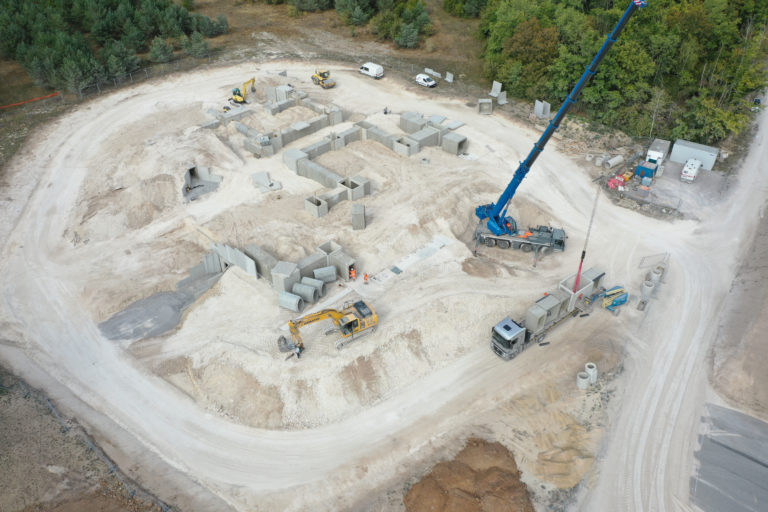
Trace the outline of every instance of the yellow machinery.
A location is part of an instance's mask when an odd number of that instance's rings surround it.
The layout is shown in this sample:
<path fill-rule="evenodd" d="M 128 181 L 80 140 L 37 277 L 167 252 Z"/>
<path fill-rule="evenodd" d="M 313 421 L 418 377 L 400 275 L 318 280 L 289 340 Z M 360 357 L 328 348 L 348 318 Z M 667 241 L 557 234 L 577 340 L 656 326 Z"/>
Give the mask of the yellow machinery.
<path fill-rule="evenodd" d="M 252 92 L 255 92 L 255 86 L 254 88 L 255 81 L 255 77 L 254 77 L 243 84 L 242 89 L 237 88 L 233 89 L 232 94 L 231 100 L 236 103 L 241 104 L 246 103 L 246 98 L 249 86 Z"/>
<path fill-rule="evenodd" d="M 315 85 L 319 85 L 323 88 L 326 89 L 334 87 L 336 84 L 334 80 L 330 79 L 330 72 L 327 70 L 315 70 L 315 73 L 311 76 L 312 80 Z"/>
<path fill-rule="evenodd" d="M 336 342 L 336 348 L 340 349 L 346 344 L 374 331 L 378 323 L 378 317 L 374 309 L 368 304 L 361 300 L 353 303 L 346 303 L 341 311 L 334 309 L 326 309 L 310 314 L 298 319 L 289 321 L 290 340 L 283 336 L 278 339 L 278 347 L 281 352 L 296 352 L 298 356 L 305 348 L 299 331 L 301 327 L 327 319 L 331 319 L 336 327 L 325 333 L 328 334 L 339 331 L 343 337 Z"/>

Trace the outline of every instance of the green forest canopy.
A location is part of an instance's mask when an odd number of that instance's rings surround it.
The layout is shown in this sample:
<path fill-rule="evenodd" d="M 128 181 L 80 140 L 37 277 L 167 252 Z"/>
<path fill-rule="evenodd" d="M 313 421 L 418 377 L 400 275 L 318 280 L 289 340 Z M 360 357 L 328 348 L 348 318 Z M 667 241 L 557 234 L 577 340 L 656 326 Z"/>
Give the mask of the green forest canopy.
<path fill-rule="evenodd" d="M 0 55 L 14 59 L 21 63 L 38 84 L 59 87 L 75 92 L 98 81 L 120 77 L 139 68 L 139 60 L 136 54 L 147 51 L 152 42 L 150 59 L 161 61 L 170 59 L 172 51 L 165 39 L 177 38 L 187 53 L 196 56 L 207 55 L 207 43 L 202 39 L 225 33 L 228 29 L 227 18 L 221 15 L 214 20 L 202 15 L 190 13 L 187 9 L 168 0 L 0 0 Z M 192 6 L 193 2 L 187 1 L 185 5 Z"/>
<path fill-rule="evenodd" d="M 766 85 L 768 2 L 761 0 L 652 0 L 635 14 L 573 109 L 609 126 L 621 128 L 630 135 L 649 137 L 653 123 L 653 135 L 711 143 L 743 130 L 749 119 L 748 96 Z M 481 14 L 481 37 L 485 40 L 484 65 L 488 78 L 502 82 L 511 95 L 521 98 L 547 100 L 556 105 L 561 104 L 628 5 L 628 0 L 489 0 Z M 467 10 L 456 0 L 446 0 L 446 7 L 467 16 Z M 477 0 L 466 0 L 475 6 Z"/>

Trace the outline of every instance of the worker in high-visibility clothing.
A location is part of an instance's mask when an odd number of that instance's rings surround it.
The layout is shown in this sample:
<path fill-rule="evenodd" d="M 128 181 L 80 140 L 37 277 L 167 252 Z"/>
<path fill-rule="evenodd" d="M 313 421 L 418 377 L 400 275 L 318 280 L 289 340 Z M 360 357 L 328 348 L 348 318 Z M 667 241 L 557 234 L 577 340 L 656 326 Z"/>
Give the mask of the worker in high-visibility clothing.
<path fill-rule="evenodd" d="M 350 275 L 350 279 L 354 281 L 356 280 L 356 270 L 353 266 L 350 270 L 349 275 Z"/>
<path fill-rule="evenodd" d="M 369 277 L 367 273 L 365 273 L 364 276 L 364 284 L 369 284 Z"/>

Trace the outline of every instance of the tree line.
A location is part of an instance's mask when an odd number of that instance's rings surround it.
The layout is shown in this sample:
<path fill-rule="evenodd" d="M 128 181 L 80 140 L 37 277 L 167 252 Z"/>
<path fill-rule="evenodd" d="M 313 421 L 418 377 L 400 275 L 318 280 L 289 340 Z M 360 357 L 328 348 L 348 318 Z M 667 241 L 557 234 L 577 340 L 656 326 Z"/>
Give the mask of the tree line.
<path fill-rule="evenodd" d="M 591 80 L 574 109 L 608 126 L 620 128 L 630 135 L 688 139 L 702 143 L 712 143 L 745 129 L 749 120 L 749 98 L 766 85 L 766 59 L 768 52 L 768 2 L 752 0 L 653 0 L 636 13 Z M 628 5 L 628 0 L 489 0 L 477 10 L 483 0 L 444 0 L 444 8 L 455 15 L 481 17 L 480 36 L 484 41 L 484 69 L 488 78 L 502 82 L 510 95 L 530 100 L 543 99 L 557 105 L 561 104 Z"/>
<path fill-rule="evenodd" d="M 95 82 L 121 77 L 139 68 L 141 59 L 136 55 L 148 52 L 147 57 L 154 62 L 166 62 L 172 58 L 174 42 L 189 54 L 200 58 L 208 54 L 208 44 L 204 39 L 226 33 L 229 27 L 225 16 L 219 15 L 215 20 L 189 11 L 194 8 L 193 0 L 186 0 L 180 5 L 164 0 L 0 0 L 0 54 L 22 64 L 36 83 L 75 92 Z"/>

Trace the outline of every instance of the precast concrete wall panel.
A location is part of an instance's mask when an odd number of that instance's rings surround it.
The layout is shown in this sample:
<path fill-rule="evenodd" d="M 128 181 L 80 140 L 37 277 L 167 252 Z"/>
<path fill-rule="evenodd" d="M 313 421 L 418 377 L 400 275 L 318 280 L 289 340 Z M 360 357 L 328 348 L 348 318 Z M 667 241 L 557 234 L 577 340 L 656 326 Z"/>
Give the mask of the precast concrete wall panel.
<path fill-rule="evenodd" d="M 314 270 L 328 265 L 327 255 L 323 252 L 317 251 L 303 258 L 297 262 L 297 266 L 302 277 L 303 278 L 309 278 L 313 276 Z"/>
<path fill-rule="evenodd" d="M 237 266 L 249 274 L 257 278 L 258 276 L 256 269 L 255 262 L 243 252 L 239 250 L 229 246 L 221 244 L 213 244 L 213 249 L 219 256 L 222 260 L 228 264 Z"/>
<path fill-rule="evenodd" d="M 245 107 L 235 107 L 228 111 L 220 114 L 220 119 L 222 123 L 227 124 L 231 121 L 239 120 L 247 115 L 250 115 L 252 112 L 249 108 Z"/>
<path fill-rule="evenodd" d="M 343 180 L 339 181 L 339 185 L 343 188 L 347 190 L 347 200 L 355 200 L 360 199 L 365 196 L 365 189 L 362 183 L 358 182 L 355 178 L 344 178 Z"/>
<path fill-rule="evenodd" d="M 300 150 L 307 154 L 310 159 L 313 159 L 331 150 L 331 141 L 327 136 L 321 140 L 304 148 Z"/>
<path fill-rule="evenodd" d="M 365 229 L 366 225 L 365 214 L 365 206 L 361 204 L 352 204 L 352 225 L 354 230 L 361 230 Z"/>
<path fill-rule="evenodd" d="M 311 100 L 306 99 L 301 101 L 301 106 L 308 108 L 318 114 L 325 114 L 325 107 L 322 105 L 315 102 Z"/>
<path fill-rule="evenodd" d="M 305 121 L 299 121 L 293 124 L 289 127 L 296 133 L 294 140 L 310 134 L 311 132 L 311 128 L 310 124 Z"/>
<path fill-rule="evenodd" d="M 206 129 L 214 129 L 219 127 L 220 123 L 221 122 L 217 119 L 212 119 L 214 120 L 209 120 L 201 124 L 201 128 Z"/>
<path fill-rule="evenodd" d="M 455 155 L 463 154 L 467 148 L 467 137 L 463 135 L 453 132 L 444 135 L 442 139 L 442 144 L 441 146 L 444 151 Z"/>
<path fill-rule="evenodd" d="M 308 154 L 298 149 L 293 148 L 285 151 L 282 156 L 283 161 L 288 168 L 298 173 L 299 165 L 302 161 L 308 160 Z"/>
<path fill-rule="evenodd" d="M 363 188 L 363 194 L 366 196 L 371 194 L 371 183 L 369 179 L 362 176 L 355 176 L 351 178 Z"/>
<path fill-rule="evenodd" d="M 408 157 L 418 152 L 420 149 L 419 143 L 411 139 L 405 137 L 401 137 L 393 143 L 393 148 L 394 152 L 398 154 L 403 156 Z"/>
<path fill-rule="evenodd" d="M 339 181 L 343 179 L 343 177 L 317 163 L 307 159 L 299 160 L 297 166 L 299 175 L 316 181 L 326 187 L 336 187 Z"/>
<path fill-rule="evenodd" d="M 339 108 L 334 106 L 329 111 L 327 115 L 328 119 L 329 125 L 335 125 L 339 124 L 343 122 L 343 112 Z"/>
<path fill-rule="evenodd" d="M 222 263 L 221 258 L 215 252 L 211 252 L 204 255 L 203 262 L 204 269 L 206 274 L 212 274 L 219 273 L 224 271 L 224 267 Z"/>
<path fill-rule="evenodd" d="M 339 137 L 343 137 L 345 145 L 355 141 L 360 141 L 362 138 L 362 128 L 358 126 L 353 126 L 344 131 L 339 134 Z"/>
<path fill-rule="evenodd" d="M 307 121 L 310 126 L 309 131 L 313 133 L 322 129 L 330 125 L 329 120 L 327 115 L 322 115 L 311 118 L 309 121 Z"/>
<path fill-rule="evenodd" d="M 331 265 L 314 270 L 314 274 L 315 279 L 323 281 L 325 283 L 329 283 L 335 281 L 337 278 L 337 271 L 335 266 Z"/>
<path fill-rule="evenodd" d="M 263 278 L 272 283 L 272 270 L 278 262 L 276 258 L 256 244 L 249 244 L 244 247 L 244 251 L 255 263 L 257 273 Z"/>
<path fill-rule="evenodd" d="M 297 266 L 295 263 L 283 261 L 279 261 L 271 270 L 272 276 L 272 284 L 274 289 L 279 292 L 284 291 L 291 291 L 292 285 L 300 281 L 300 274 Z"/>

